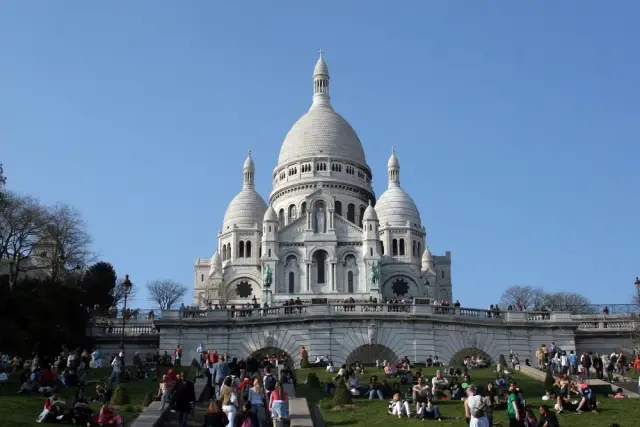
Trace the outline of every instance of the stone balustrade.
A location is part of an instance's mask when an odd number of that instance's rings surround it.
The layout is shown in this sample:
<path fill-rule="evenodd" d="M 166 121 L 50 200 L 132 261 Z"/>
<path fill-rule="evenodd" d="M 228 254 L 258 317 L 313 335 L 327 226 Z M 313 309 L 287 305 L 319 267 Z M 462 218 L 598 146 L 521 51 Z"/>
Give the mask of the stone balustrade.
<path fill-rule="evenodd" d="M 283 306 L 268 308 L 248 308 L 201 310 L 197 309 L 163 310 L 161 317 L 163 322 L 179 320 L 186 321 L 230 322 L 242 324 L 265 320 L 280 320 L 293 319 L 298 316 L 318 316 L 338 319 L 347 316 L 379 316 L 397 319 L 427 317 L 478 320 L 500 323 L 565 324 L 575 324 L 577 329 L 591 330 L 596 329 L 622 330 L 635 328 L 636 322 L 630 315 L 581 314 L 577 315 L 565 312 L 533 311 L 526 312 L 516 311 L 490 311 L 485 309 L 421 304 L 381 304 L 345 302 L 333 302 L 326 304 Z"/>

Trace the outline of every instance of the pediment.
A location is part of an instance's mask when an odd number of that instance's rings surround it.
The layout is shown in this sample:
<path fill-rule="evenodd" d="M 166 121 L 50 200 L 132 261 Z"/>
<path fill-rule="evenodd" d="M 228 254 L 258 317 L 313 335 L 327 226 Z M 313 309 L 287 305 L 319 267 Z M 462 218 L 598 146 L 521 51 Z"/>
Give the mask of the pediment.
<path fill-rule="evenodd" d="M 335 215 L 334 227 L 337 238 L 341 241 L 348 240 L 355 240 L 360 241 L 362 238 L 362 230 L 358 227 L 345 219 L 341 216 Z"/>
<path fill-rule="evenodd" d="M 293 222 L 289 224 L 278 232 L 278 237 L 279 241 L 284 242 L 302 242 L 304 239 L 304 234 L 306 230 L 306 215 L 302 215 Z"/>

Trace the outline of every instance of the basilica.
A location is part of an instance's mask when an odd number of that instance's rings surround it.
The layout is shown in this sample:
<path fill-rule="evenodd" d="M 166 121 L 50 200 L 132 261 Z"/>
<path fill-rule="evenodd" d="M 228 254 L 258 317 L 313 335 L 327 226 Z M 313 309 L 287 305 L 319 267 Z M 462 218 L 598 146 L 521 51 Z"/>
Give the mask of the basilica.
<path fill-rule="evenodd" d="M 393 148 L 387 164 L 388 187 L 377 200 L 372 187 L 372 171 L 367 163 L 362 143 L 349 123 L 335 111 L 330 102 L 330 77 L 327 65 L 321 53 L 313 72 L 313 98 L 311 107 L 292 127 L 282 143 L 277 164 L 272 175 L 272 189 L 267 203 L 255 189 L 255 164 L 249 152 L 242 168 L 242 189 L 228 204 L 218 236 L 218 246 L 212 257 L 197 259 L 194 268 L 194 305 L 205 306 L 222 303 L 239 304 L 250 302 L 273 304 L 293 298 L 339 300 L 350 298 L 361 300 L 417 297 L 451 301 L 451 253 L 447 251 L 443 256 L 433 256 L 427 245 L 425 228 L 413 199 L 402 189 L 399 159 Z"/>

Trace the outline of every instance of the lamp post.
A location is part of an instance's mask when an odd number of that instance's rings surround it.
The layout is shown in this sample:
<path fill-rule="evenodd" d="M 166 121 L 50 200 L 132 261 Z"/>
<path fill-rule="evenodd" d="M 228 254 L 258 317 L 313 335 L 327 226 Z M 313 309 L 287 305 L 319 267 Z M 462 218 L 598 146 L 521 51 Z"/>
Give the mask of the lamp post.
<path fill-rule="evenodd" d="M 640 304 L 640 278 L 638 277 L 636 277 L 634 284 L 636 288 L 637 292 L 637 297 L 636 304 Z"/>
<path fill-rule="evenodd" d="M 123 351 L 124 348 L 124 340 L 126 320 L 127 298 L 130 292 L 133 285 L 129 278 L 129 275 L 125 275 L 125 278 L 121 285 L 124 295 L 124 306 L 122 312 L 122 326 L 121 341 L 120 346 Z"/>

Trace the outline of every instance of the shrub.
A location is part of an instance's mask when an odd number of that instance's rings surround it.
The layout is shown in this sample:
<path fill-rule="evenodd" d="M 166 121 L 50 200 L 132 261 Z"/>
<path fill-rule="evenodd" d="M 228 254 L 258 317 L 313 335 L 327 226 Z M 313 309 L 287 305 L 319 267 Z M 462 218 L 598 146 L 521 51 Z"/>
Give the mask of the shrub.
<path fill-rule="evenodd" d="M 300 363 L 300 368 L 304 369 L 309 368 L 309 363 L 308 356 L 307 354 L 303 354 Z"/>
<path fill-rule="evenodd" d="M 146 393 L 143 399 L 142 405 L 143 407 L 147 407 L 154 401 L 154 397 L 152 393 Z"/>
<path fill-rule="evenodd" d="M 505 358 L 503 354 L 500 354 L 499 358 L 499 362 L 498 363 L 504 367 L 502 368 L 507 368 L 508 366 L 508 365 Z"/>
<path fill-rule="evenodd" d="M 341 407 L 352 403 L 352 398 L 351 394 L 348 389 L 346 382 L 343 378 L 339 377 L 335 382 L 335 392 L 332 403 L 333 403 L 333 407 Z"/>
<path fill-rule="evenodd" d="M 547 370 L 544 382 L 545 390 L 552 390 L 554 387 L 555 380 L 551 371 L 552 370 Z"/>
<path fill-rule="evenodd" d="M 320 388 L 320 381 L 316 373 L 314 372 L 310 372 L 307 377 L 306 384 L 310 387 L 315 389 Z"/>
<path fill-rule="evenodd" d="M 113 391 L 111 399 L 112 404 L 117 406 L 128 405 L 130 402 L 130 398 L 127 389 L 123 385 L 118 385 Z"/>

